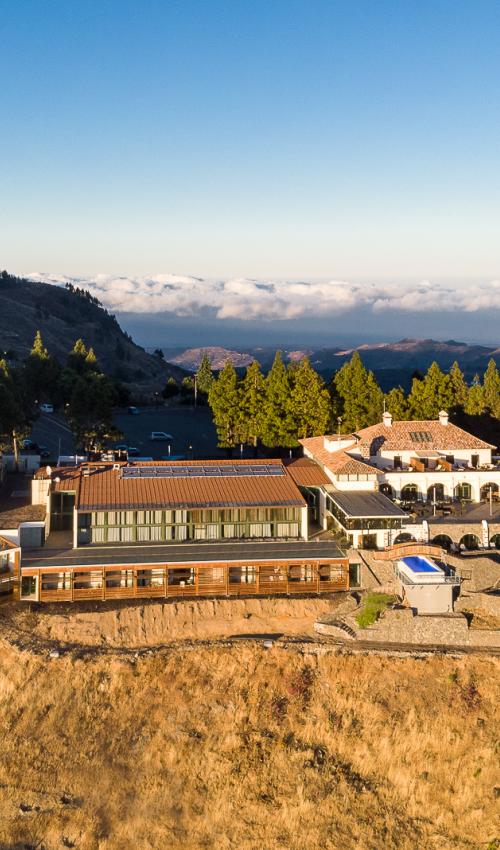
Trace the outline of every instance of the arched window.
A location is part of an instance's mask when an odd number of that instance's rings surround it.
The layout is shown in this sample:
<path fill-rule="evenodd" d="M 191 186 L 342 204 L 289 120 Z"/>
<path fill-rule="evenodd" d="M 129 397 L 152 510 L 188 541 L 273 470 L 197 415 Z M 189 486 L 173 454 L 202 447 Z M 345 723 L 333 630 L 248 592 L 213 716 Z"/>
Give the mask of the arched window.
<path fill-rule="evenodd" d="M 476 550 L 481 548 L 480 538 L 474 534 L 470 533 L 463 536 L 460 541 L 460 548 L 463 548 L 467 550 Z"/>
<path fill-rule="evenodd" d="M 499 485 L 493 482 L 489 482 L 481 486 L 480 494 L 481 500 L 488 500 L 490 497 L 490 492 L 493 497 L 498 497 L 499 489 Z"/>
<path fill-rule="evenodd" d="M 432 539 L 431 544 L 439 546 L 447 551 L 451 548 L 453 541 L 448 535 L 442 534 L 438 535 Z"/>
<path fill-rule="evenodd" d="M 472 489 L 469 483 L 464 482 L 457 485 L 455 489 L 455 494 L 456 498 L 462 501 L 472 501 Z"/>
<path fill-rule="evenodd" d="M 444 485 L 441 483 L 437 483 L 428 488 L 427 493 L 427 498 L 429 502 L 436 502 L 444 500 Z"/>
<path fill-rule="evenodd" d="M 494 534 L 490 541 L 490 545 L 495 548 L 500 549 L 500 534 Z"/>
<path fill-rule="evenodd" d="M 396 537 L 394 541 L 394 544 L 417 542 L 416 540 L 411 534 L 403 532 Z"/>
<path fill-rule="evenodd" d="M 379 491 L 383 494 L 392 499 L 394 496 L 394 490 L 392 486 L 388 483 L 382 483 L 379 488 Z"/>
<path fill-rule="evenodd" d="M 411 483 L 404 486 L 401 491 L 401 499 L 405 501 L 412 501 L 418 498 L 418 488 L 415 483 Z"/>

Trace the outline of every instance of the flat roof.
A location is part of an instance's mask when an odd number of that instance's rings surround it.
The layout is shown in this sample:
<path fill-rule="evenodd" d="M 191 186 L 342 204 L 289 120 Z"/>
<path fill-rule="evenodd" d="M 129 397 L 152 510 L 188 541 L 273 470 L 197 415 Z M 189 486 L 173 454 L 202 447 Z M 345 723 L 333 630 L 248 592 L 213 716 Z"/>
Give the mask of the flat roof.
<path fill-rule="evenodd" d="M 405 513 L 387 497 L 383 494 L 379 492 L 343 492 L 329 490 L 328 494 L 332 500 L 347 516 L 352 518 L 407 517 Z"/>
<path fill-rule="evenodd" d="M 192 543 L 149 545 L 142 544 L 99 546 L 90 545 L 76 549 L 56 550 L 46 550 L 41 548 L 23 553 L 22 568 L 31 569 L 41 569 L 50 567 L 71 568 L 86 566 L 128 565 L 213 562 L 285 560 L 310 560 L 326 559 L 337 560 L 347 557 L 334 541 L 252 542 L 228 542 L 219 543 Z"/>

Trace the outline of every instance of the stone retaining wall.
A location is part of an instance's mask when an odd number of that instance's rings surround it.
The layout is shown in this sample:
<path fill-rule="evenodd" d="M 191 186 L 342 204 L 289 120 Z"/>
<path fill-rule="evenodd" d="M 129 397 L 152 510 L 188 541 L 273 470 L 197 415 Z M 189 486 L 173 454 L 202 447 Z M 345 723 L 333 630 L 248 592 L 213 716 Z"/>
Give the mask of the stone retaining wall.
<path fill-rule="evenodd" d="M 466 617 L 460 613 L 437 615 L 415 615 L 410 608 L 387 609 L 379 620 L 372 626 L 361 630 L 357 625 L 354 614 L 341 618 L 356 631 L 356 640 L 378 643 L 455 646 L 460 647 L 487 646 L 500 648 L 500 630 L 469 629 Z M 317 621 L 314 629 L 319 633 L 349 640 L 336 625 Z"/>

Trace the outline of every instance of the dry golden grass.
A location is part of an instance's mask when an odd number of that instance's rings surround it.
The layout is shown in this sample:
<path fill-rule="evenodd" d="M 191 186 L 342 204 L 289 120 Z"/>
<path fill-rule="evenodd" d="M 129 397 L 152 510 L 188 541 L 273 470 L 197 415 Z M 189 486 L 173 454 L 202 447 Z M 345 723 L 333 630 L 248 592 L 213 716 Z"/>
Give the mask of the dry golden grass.
<path fill-rule="evenodd" d="M 172 850 L 201 848 L 251 850 L 464 850 L 486 848 L 500 831 L 495 823 L 498 749 L 496 714 L 499 703 L 498 662 L 488 658 L 395 658 L 333 655 L 303 656 L 297 651 L 277 647 L 267 650 L 254 646 L 180 648 L 130 659 L 109 655 L 81 658 L 68 655 L 52 660 L 3 645 L 0 654 L 0 847 L 96 850 Z"/>

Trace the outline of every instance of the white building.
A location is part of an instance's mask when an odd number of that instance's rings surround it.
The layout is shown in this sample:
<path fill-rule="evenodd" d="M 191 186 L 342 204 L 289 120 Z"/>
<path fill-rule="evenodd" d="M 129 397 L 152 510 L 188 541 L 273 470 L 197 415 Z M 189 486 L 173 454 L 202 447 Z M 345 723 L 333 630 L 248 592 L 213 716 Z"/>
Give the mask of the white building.
<path fill-rule="evenodd" d="M 431 504 L 495 502 L 500 493 L 500 466 L 495 460 L 492 453 L 495 447 L 449 422 L 448 414 L 442 410 L 437 420 L 393 421 L 391 413 L 385 413 L 381 422 L 348 435 L 314 437 L 302 440 L 304 455 L 318 463 L 331 482 L 331 487 L 322 488 L 319 507 L 320 521 L 325 528 L 331 518 L 349 537 L 354 547 L 385 547 L 396 541 L 398 537 L 411 535 L 416 540 L 428 541 L 429 534 L 425 522 L 409 518 L 415 505 Z M 355 501 L 347 499 L 348 494 L 358 496 Z M 363 493 L 367 503 L 363 507 Z"/>

